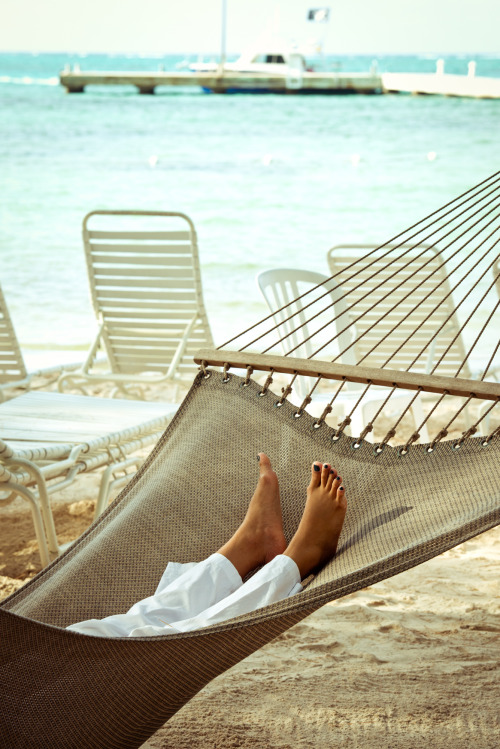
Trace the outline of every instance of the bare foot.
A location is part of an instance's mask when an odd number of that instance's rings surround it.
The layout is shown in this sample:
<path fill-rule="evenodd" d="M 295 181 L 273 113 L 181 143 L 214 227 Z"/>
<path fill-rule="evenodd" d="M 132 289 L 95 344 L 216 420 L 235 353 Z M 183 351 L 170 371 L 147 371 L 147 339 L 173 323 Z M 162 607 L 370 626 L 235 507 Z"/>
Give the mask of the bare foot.
<path fill-rule="evenodd" d="M 255 568 L 270 561 L 277 555 L 283 553 L 286 547 L 286 541 L 284 537 L 278 480 L 267 455 L 259 453 L 260 465 L 260 478 L 243 522 L 233 536 L 218 552 L 230 560 L 242 578 Z"/>
<path fill-rule="evenodd" d="M 335 554 L 347 507 L 345 492 L 341 478 L 329 464 L 322 465 L 316 461 L 312 467 L 311 481 L 307 491 L 307 499 L 302 519 L 296 532 L 284 554 L 291 557 L 296 563 L 299 569 L 302 579 L 331 559 Z"/>

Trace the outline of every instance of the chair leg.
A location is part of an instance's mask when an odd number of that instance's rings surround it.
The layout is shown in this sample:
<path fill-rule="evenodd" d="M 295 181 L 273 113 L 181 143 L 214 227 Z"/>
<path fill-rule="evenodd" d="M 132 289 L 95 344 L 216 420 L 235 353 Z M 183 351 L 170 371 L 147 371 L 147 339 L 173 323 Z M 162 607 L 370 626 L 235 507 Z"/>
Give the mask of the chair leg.
<path fill-rule="evenodd" d="M 119 470 L 125 471 L 129 466 L 135 466 L 137 470 L 145 459 L 138 457 L 131 457 L 119 462 L 111 464 L 104 470 L 100 485 L 98 497 L 94 512 L 94 520 L 98 518 L 106 508 L 108 503 L 111 490 L 121 484 L 127 483 L 134 474 L 126 474 L 118 478 L 114 478 L 114 473 Z"/>
<path fill-rule="evenodd" d="M 39 503 L 43 519 L 45 530 L 45 534 L 48 544 L 49 551 L 55 554 L 59 554 L 59 548 L 52 510 L 45 480 L 38 466 L 27 459 L 16 457 L 11 461 L 14 465 L 22 467 L 29 473 L 37 487 Z"/>
<path fill-rule="evenodd" d="M 46 567 L 50 562 L 50 556 L 46 538 L 44 525 L 39 505 L 35 496 L 27 487 L 9 482 L 2 485 L 2 489 L 9 489 L 16 495 L 27 501 L 30 505 L 40 557 L 42 567 Z"/>

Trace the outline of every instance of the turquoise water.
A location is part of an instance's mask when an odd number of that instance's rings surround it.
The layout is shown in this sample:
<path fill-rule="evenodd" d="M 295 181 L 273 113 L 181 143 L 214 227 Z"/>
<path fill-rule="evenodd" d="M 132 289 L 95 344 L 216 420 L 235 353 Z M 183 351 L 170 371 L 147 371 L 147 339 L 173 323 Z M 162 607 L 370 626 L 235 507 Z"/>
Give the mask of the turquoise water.
<path fill-rule="evenodd" d="M 0 56 L 0 237 L 1 281 L 23 348 L 29 355 L 41 350 L 86 348 L 95 330 L 89 301 L 80 232 L 83 215 L 96 208 L 144 208 L 187 212 L 197 226 L 205 301 L 217 344 L 267 313 L 254 280 L 260 270 L 276 266 L 303 267 L 327 273 L 326 252 L 335 243 L 368 241 L 379 244 L 500 168 L 500 101 L 404 96 L 215 96 L 192 89 L 164 91 L 153 97 L 139 96 L 134 89 L 91 88 L 83 95 L 67 95 L 58 85 L 58 72 L 68 63 L 87 69 L 130 70 L 173 69 L 182 59 L 97 56 L 4 54 Z M 436 58 L 379 58 L 379 70 L 433 72 Z M 352 57 L 325 61 L 344 70 L 368 70 L 373 58 Z M 500 76 L 500 58 L 477 57 L 477 75 Z M 446 59 L 446 72 L 466 73 L 468 58 Z"/>

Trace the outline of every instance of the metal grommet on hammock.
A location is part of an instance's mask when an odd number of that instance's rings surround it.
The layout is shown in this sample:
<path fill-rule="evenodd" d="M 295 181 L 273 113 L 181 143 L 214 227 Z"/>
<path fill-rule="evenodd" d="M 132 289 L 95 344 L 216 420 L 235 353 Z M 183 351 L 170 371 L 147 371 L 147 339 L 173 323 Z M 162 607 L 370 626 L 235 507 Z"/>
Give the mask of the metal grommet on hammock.
<path fill-rule="evenodd" d="M 333 409 L 331 403 L 330 403 L 326 405 L 324 410 L 319 419 L 313 422 L 312 428 L 317 430 L 318 429 L 324 424 L 326 419 L 328 415 Z"/>
<path fill-rule="evenodd" d="M 248 366 L 246 370 L 246 375 L 245 379 L 240 385 L 241 388 L 245 388 L 249 387 L 250 383 L 250 377 L 254 370 L 252 366 Z"/>
<path fill-rule="evenodd" d="M 297 419 L 301 417 L 304 413 L 307 406 L 308 405 L 312 402 L 312 399 L 309 395 L 305 397 L 303 401 L 299 407 L 298 411 L 294 412 L 293 417 Z"/>
<path fill-rule="evenodd" d="M 386 443 L 379 443 L 381 444 L 374 445 L 373 448 L 373 453 L 377 458 L 384 451 L 386 447 Z"/>
<path fill-rule="evenodd" d="M 451 441 L 451 448 L 453 452 L 457 452 L 461 448 L 463 444 L 463 440 L 458 439 Z"/>
<path fill-rule="evenodd" d="M 202 361 L 200 365 L 200 369 L 202 373 L 205 380 L 210 378 L 212 374 L 212 370 L 207 370 L 207 363 L 206 361 Z"/>
<path fill-rule="evenodd" d="M 362 440 L 359 438 L 355 439 L 353 439 L 350 446 L 352 450 L 356 450 L 360 448 L 362 444 Z"/>
<path fill-rule="evenodd" d="M 292 390 L 291 384 L 288 384 L 286 388 L 282 388 L 282 394 L 279 400 L 274 403 L 275 408 L 280 408 L 283 406 L 284 402 L 289 394 L 293 391 Z"/>
<path fill-rule="evenodd" d="M 258 394 L 259 397 L 264 397 L 267 393 L 270 386 L 273 380 L 273 370 L 271 370 L 263 386 L 262 390 Z"/>
<path fill-rule="evenodd" d="M 405 444 L 399 447 L 397 451 L 398 457 L 402 457 L 406 456 L 409 452 L 414 442 L 416 442 L 420 437 L 419 432 L 415 431 L 410 437 Z"/>
<path fill-rule="evenodd" d="M 436 445 L 448 435 L 448 429 L 445 427 L 440 430 L 440 431 L 428 446 L 425 451 L 428 454 L 435 452 Z"/>
<path fill-rule="evenodd" d="M 222 379 L 222 383 L 226 384 L 230 381 L 231 377 L 231 375 L 227 373 L 230 366 L 228 363 L 225 363 L 223 368 Z"/>
<path fill-rule="evenodd" d="M 345 428 L 352 422 L 350 416 L 346 416 L 342 422 L 338 425 L 338 429 L 334 433 L 331 438 L 331 442 L 336 442 L 343 436 Z"/>

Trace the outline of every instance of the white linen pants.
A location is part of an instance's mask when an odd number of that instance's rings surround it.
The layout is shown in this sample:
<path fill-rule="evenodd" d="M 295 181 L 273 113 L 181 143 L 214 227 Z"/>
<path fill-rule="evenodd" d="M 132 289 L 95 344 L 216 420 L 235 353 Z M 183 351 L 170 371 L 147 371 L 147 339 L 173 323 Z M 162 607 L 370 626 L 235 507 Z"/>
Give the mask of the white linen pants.
<path fill-rule="evenodd" d="M 124 614 L 112 615 L 102 619 L 93 619 L 69 625 L 67 629 L 91 635 L 107 637 L 136 637 L 162 635 L 191 631 L 227 620 L 279 601 L 301 591 L 300 574 L 296 563 L 288 556 L 278 555 L 244 583 L 233 564 L 221 554 L 215 553 L 200 563 L 168 563 L 156 590 L 153 595 L 136 603 Z"/>

